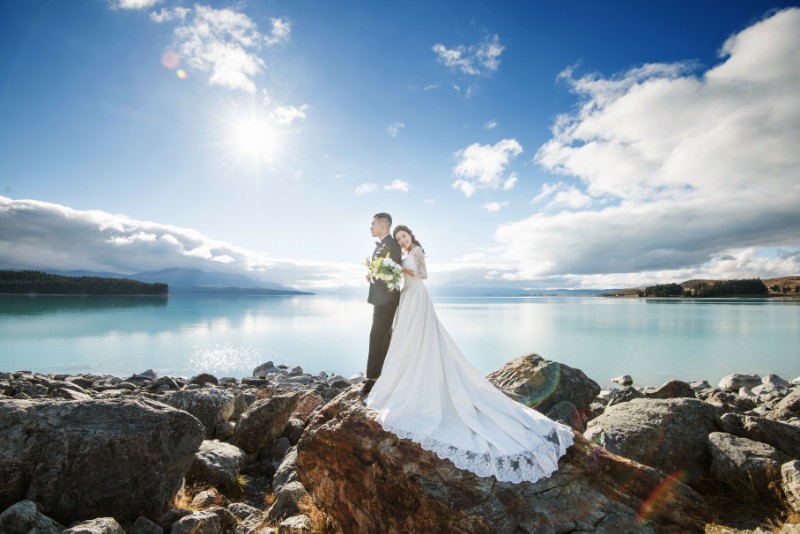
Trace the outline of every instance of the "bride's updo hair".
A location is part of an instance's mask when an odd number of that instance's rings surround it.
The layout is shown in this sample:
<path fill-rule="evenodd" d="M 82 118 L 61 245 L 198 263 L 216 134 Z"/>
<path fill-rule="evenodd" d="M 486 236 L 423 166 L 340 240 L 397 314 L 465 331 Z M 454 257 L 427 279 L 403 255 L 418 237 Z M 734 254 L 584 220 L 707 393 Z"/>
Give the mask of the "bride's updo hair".
<path fill-rule="evenodd" d="M 398 232 L 403 231 L 409 234 L 412 242 L 412 246 L 419 246 L 421 249 L 422 247 L 420 243 L 416 238 L 412 231 L 408 227 L 404 225 L 399 225 L 395 227 L 393 234 L 392 234 L 396 241 Z M 424 247 L 423 252 L 424 254 Z"/>

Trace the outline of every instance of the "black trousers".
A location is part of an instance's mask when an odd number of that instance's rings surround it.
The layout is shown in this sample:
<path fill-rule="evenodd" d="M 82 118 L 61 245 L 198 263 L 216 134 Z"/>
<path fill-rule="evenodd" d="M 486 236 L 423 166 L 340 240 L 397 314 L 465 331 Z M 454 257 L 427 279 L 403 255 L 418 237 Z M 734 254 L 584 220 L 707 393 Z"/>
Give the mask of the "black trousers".
<path fill-rule="evenodd" d="M 375 305 L 373 312 L 373 320 L 370 334 L 369 351 L 367 366 L 367 379 L 377 379 L 380 375 L 389 346 L 391 338 L 393 320 L 397 308 L 397 304 L 389 305 Z"/>

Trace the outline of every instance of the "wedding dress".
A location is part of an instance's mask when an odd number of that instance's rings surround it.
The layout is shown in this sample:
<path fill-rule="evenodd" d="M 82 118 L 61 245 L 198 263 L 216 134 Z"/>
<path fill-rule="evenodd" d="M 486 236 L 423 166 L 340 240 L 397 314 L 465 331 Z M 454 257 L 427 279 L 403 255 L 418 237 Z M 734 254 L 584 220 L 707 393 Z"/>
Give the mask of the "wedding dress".
<path fill-rule="evenodd" d="M 427 277 L 423 250 L 417 246 L 402 260 L 402 266 L 415 272 L 415 276 L 406 275 L 395 320 L 391 341 L 382 372 L 366 400 L 366 405 L 377 412 L 375 417 L 385 430 L 414 441 L 441 458 L 452 461 L 458 468 L 468 470 L 482 477 L 494 476 L 498 481 L 508 482 L 535 481 L 548 476 L 558 469 L 558 460 L 573 443 L 573 433 L 571 429 L 511 399 L 495 387 L 468 362 L 437 318 L 432 301 L 422 280 Z"/>

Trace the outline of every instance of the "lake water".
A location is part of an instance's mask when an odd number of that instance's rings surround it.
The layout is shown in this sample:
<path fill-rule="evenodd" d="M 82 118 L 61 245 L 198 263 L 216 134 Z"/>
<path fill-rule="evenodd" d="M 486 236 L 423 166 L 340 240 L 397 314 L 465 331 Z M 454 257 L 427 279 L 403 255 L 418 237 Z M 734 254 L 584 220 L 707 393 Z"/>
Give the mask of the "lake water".
<path fill-rule="evenodd" d="M 190 376 L 203 372 L 240 378 L 251 375 L 253 368 L 267 361 L 301 366 L 307 372 L 329 371 L 348 376 L 365 368 L 372 307 L 362 298 L 315 296 L 283 297 L 58 297 L 0 296 L 0 371 L 79 372 L 125 376 L 152 368 L 161 375 Z M 800 302 L 756 300 L 684 300 L 580 298 L 435 298 L 435 305 L 441 321 L 475 367 L 486 374 L 513 358 L 532 352 L 582 370 L 603 387 L 611 387 L 610 378 L 623 374 L 631 374 L 638 385 L 658 385 L 672 378 L 686 380 L 705 379 L 715 385 L 723 375 L 734 373 L 777 374 L 789 380 L 800 375 Z"/>

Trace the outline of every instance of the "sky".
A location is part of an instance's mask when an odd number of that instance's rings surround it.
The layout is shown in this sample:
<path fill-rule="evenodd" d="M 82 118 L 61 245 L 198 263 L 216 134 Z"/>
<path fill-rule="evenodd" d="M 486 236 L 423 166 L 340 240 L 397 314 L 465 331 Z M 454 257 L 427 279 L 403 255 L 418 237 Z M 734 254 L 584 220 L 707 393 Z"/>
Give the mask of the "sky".
<path fill-rule="evenodd" d="M 131 273 L 173 267 L 244 273 L 293 287 L 320 292 L 365 286 L 363 260 L 374 248 L 369 226 L 375 212 L 390 212 L 396 224 L 408 225 L 425 248 L 431 285 L 466 287 L 566 288 L 621 288 L 702 278 L 762 278 L 800 274 L 800 3 L 779 1 L 490 1 L 395 2 L 282 0 L 191 3 L 173 0 L 0 1 L 0 267 Z"/>

